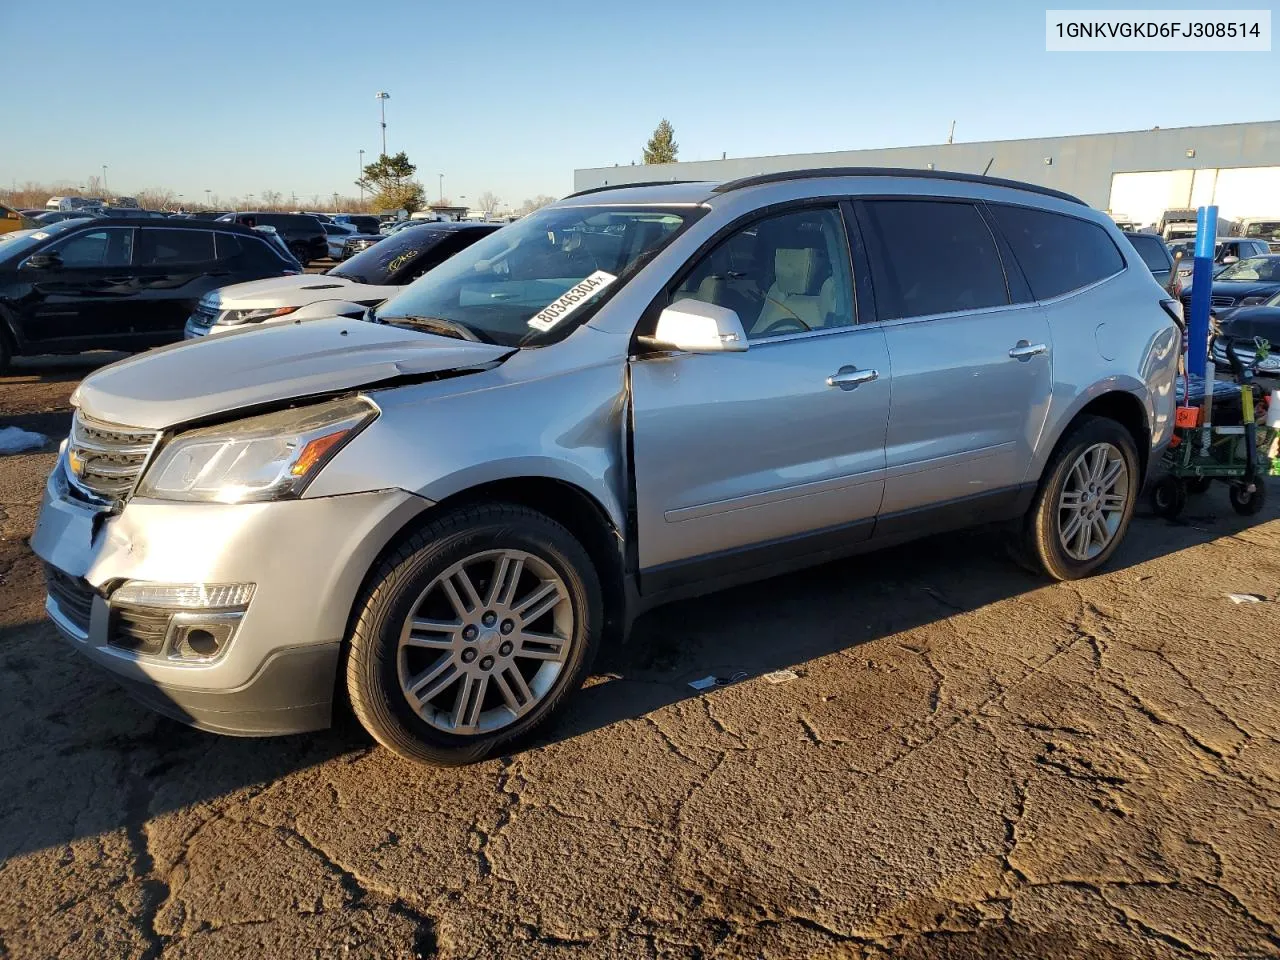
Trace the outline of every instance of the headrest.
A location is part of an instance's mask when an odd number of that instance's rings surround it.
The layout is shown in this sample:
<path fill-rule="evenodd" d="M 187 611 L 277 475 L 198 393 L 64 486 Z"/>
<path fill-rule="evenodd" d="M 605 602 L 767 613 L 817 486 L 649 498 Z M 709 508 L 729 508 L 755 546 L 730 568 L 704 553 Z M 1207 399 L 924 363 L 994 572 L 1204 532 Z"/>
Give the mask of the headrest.
<path fill-rule="evenodd" d="M 820 263 L 820 251 L 812 246 L 802 248 L 778 248 L 775 252 L 775 285 L 779 292 L 788 295 L 814 295 Z"/>

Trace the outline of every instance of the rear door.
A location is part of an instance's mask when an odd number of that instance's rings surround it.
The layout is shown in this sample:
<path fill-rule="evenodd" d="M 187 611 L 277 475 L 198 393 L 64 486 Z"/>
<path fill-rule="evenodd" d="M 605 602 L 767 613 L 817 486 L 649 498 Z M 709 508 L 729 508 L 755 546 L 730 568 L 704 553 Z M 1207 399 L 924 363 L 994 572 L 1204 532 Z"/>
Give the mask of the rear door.
<path fill-rule="evenodd" d="M 873 324 L 857 326 L 848 239 L 841 209 L 835 204 L 780 213 L 744 224 L 691 266 L 664 298 L 669 303 L 690 297 L 736 310 L 748 334 L 749 349 L 742 353 L 637 355 L 631 362 L 635 488 L 641 589 L 646 593 L 841 550 L 870 536 L 883 491 L 885 433 L 890 401 L 889 359 L 883 331 Z"/>
<path fill-rule="evenodd" d="M 203 293 L 230 282 L 230 271 L 216 260 L 213 230 L 198 228 L 180 228 L 143 226 L 139 228 L 135 254 L 135 270 L 137 281 L 136 321 L 140 335 L 149 347 L 182 339 L 185 323 Z"/>
<path fill-rule="evenodd" d="M 933 526 L 938 512 L 951 511 L 975 520 L 1014 508 L 1048 410 L 1052 386 L 1051 343 L 1045 316 L 1028 296 L 1013 296 L 995 236 L 976 201 L 886 198 L 861 200 L 855 205 L 868 243 L 877 307 L 893 368 L 893 405 L 888 425 L 884 501 L 876 536 L 907 532 L 916 523 Z M 1014 294 L 1022 291 L 1025 286 L 1016 274 L 1011 281 Z"/>
<path fill-rule="evenodd" d="M 137 290 L 132 264 L 135 227 L 99 227 L 82 228 L 38 252 L 55 253 L 61 258 L 61 266 L 36 269 L 23 265 L 23 276 L 32 285 L 32 296 L 20 308 L 19 320 L 30 352 L 78 351 L 85 349 L 133 349 L 140 343 L 130 307 Z"/>

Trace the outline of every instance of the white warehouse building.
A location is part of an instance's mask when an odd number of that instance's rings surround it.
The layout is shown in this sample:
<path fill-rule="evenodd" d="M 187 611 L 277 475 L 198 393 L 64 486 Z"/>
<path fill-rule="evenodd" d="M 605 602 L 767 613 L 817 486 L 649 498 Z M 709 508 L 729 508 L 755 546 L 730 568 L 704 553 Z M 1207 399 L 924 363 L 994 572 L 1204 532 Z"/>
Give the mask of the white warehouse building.
<path fill-rule="evenodd" d="M 1143 225 L 1157 224 L 1164 211 L 1217 204 L 1223 220 L 1261 219 L 1280 220 L 1280 120 L 1060 137 L 737 158 L 656 165 L 633 165 L 578 169 L 573 177 L 575 190 L 631 182 L 675 180 L 723 180 L 792 169 L 839 167 L 896 167 L 981 173 L 1038 184 L 1074 194 L 1094 207 L 1109 211 L 1115 219 Z"/>

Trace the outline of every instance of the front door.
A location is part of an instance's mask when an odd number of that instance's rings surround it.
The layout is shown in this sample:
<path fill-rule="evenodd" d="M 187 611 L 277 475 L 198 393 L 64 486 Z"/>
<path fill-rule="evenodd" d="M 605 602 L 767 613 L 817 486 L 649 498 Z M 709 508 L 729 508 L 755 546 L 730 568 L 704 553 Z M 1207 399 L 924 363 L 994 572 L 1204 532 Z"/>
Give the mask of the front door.
<path fill-rule="evenodd" d="M 638 553 L 641 591 L 646 592 L 833 552 L 870 536 L 882 495 L 891 381 L 885 335 L 877 326 L 857 327 L 848 242 L 837 206 L 786 212 L 750 223 L 717 246 L 680 279 L 669 295 L 671 301 L 692 297 L 736 310 L 748 333 L 749 349 L 745 353 L 650 355 L 633 358 L 631 365 Z"/>
<path fill-rule="evenodd" d="M 128 313 L 129 302 L 137 291 L 131 265 L 134 227 L 102 227 L 79 231 L 38 252 L 58 254 L 59 266 L 35 268 L 23 266 L 23 274 L 29 277 L 33 293 L 20 316 L 27 352 L 61 352 L 100 348 L 131 349 L 136 341 Z"/>
<path fill-rule="evenodd" d="M 1032 302 L 1019 275 L 1007 276 L 994 233 L 975 204 L 967 201 L 885 199 L 857 203 L 859 219 L 868 242 L 878 315 L 884 330 L 894 373 L 894 396 L 886 443 L 886 487 L 877 536 L 897 534 L 933 509 L 952 509 L 973 521 L 998 514 L 1017 505 L 1052 392 L 1051 335 L 1042 309 Z"/>

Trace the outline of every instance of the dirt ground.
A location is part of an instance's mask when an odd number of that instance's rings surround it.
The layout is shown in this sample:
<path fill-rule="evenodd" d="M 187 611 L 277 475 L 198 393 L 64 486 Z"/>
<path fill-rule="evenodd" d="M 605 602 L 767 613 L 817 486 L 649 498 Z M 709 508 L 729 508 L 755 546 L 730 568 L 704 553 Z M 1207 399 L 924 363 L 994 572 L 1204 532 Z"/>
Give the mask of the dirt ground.
<path fill-rule="evenodd" d="M 1280 487 L 1262 517 L 1238 519 L 1221 488 L 1195 500 L 1181 523 L 1140 515 L 1109 571 L 1082 584 L 1048 585 L 1009 564 L 991 532 L 950 536 L 670 607 L 650 614 L 543 738 L 520 753 L 461 770 L 416 769 L 350 731 L 272 740 L 238 740 L 203 734 L 151 715 L 69 648 L 43 619 L 41 572 L 26 546 L 53 448 L 0 459 L 0 958 L 467 957 L 1163 958 L 1280 956 Z M 94 360 L 27 365 L 0 380 L 0 421 L 63 436 L 67 395 Z M 742 680 L 701 694 L 687 683 L 710 674 Z M 1233 604 L 1227 593 L 1256 593 L 1266 602 Z M 786 667 L 797 677 L 775 684 L 763 675 Z"/>

